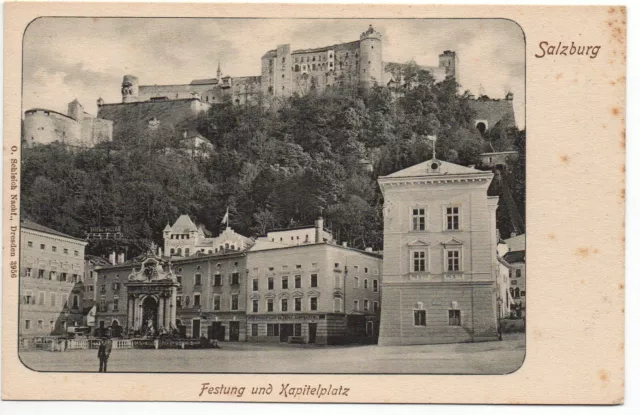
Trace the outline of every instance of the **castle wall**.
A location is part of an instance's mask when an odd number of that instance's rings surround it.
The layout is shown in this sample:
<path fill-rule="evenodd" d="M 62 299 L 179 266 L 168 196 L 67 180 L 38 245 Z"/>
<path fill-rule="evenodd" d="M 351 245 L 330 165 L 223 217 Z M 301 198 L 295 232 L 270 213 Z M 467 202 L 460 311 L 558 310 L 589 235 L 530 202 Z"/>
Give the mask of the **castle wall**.
<path fill-rule="evenodd" d="M 27 148 L 37 144 L 49 144 L 54 142 L 69 143 L 76 143 L 80 141 L 81 133 L 80 123 L 72 118 L 60 113 L 53 111 L 41 109 L 34 109 L 26 112 L 24 122 L 24 138 Z"/>
<path fill-rule="evenodd" d="M 486 130 L 490 130 L 500 121 L 508 127 L 516 125 L 513 107 L 513 100 L 504 99 L 502 100 L 468 100 L 468 103 L 471 109 L 475 111 L 476 114 L 473 118 L 474 126 L 475 128 L 478 121 L 487 121 Z"/>
<path fill-rule="evenodd" d="M 144 131 L 148 126 L 149 120 L 155 117 L 159 121 L 161 126 L 168 126 L 178 129 L 185 127 L 191 126 L 198 114 L 206 110 L 211 106 L 196 99 L 185 99 L 183 100 L 151 101 L 114 104 L 107 104 L 100 106 L 98 112 L 98 117 L 104 119 L 113 121 L 113 137 L 114 141 L 124 138 L 133 131 Z"/>
<path fill-rule="evenodd" d="M 236 104 L 241 105 L 253 102 L 257 102 L 261 93 L 261 78 L 258 76 L 252 76 L 248 77 L 241 77 L 233 78 L 231 92 L 233 103 Z"/>
<path fill-rule="evenodd" d="M 153 98 L 162 97 L 166 97 L 171 100 L 182 99 L 189 99 L 194 98 L 192 94 L 197 93 L 202 94 L 212 89 L 212 85 L 199 85 L 182 84 L 178 85 L 143 85 L 139 86 L 138 101 L 147 101 Z"/>

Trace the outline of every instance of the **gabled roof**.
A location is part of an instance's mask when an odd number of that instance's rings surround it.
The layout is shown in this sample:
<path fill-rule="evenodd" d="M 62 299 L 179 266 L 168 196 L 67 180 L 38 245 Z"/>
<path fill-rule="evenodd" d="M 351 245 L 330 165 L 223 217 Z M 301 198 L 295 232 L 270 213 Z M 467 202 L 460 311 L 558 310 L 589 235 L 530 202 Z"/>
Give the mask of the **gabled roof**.
<path fill-rule="evenodd" d="M 21 219 L 21 227 L 23 228 L 58 236 L 72 239 L 84 242 L 86 242 L 85 240 L 72 236 L 66 234 L 58 231 L 36 223 L 27 219 Z"/>
<path fill-rule="evenodd" d="M 183 213 L 176 221 L 171 228 L 171 232 L 185 232 L 196 231 L 198 230 L 196 226 L 189 216 Z"/>
<path fill-rule="evenodd" d="M 404 169 L 383 177 L 393 178 L 412 177 L 428 175 L 457 175 L 480 174 L 487 174 L 488 172 L 475 169 L 444 161 L 436 160 L 432 159 Z M 436 172 L 431 171 L 430 167 L 433 162 L 441 163 Z"/>
<path fill-rule="evenodd" d="M 515 251 L 507 252 L 504 256 L 504 260 L 511 264 L 516 263 L 524 263 L 525 261 L 525 251 L 523 250 L 521 251 Z"/>

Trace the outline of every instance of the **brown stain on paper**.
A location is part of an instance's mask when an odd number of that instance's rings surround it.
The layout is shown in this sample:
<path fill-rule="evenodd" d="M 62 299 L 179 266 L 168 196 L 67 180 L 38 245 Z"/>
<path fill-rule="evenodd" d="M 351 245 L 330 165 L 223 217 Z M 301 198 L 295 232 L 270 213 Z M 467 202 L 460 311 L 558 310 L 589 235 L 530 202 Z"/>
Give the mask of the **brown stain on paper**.
<path fill-rule="evenodd" d="M 550 233 L 546 236 L 551 240 L 556 240 L 556 235 L 554 233 Z"/>
<path fill-rule="evenodd" d="M 563 73 L 558 73 L 555 78 L 557 80 L 559 80 L 561 77 L 562 79 Z"/>
<path fill-rule="evenodd" d="M 609 381 L 610 381 L 610 376 L 609 372 L 603 369 L 602 369 L 598 372 L 598 376 L 601 382 L 603 382 L 603 387 L 605 387 L 607 386 Z"/>
<path fill-rule="evenodd" d="M 621 111 L 619 107 L 613 107 L 611 111 L 613 116 L 617 116 L 620 115 Z"/>
<path fill-rule="evenodd" d="M 569 160 L 569 156 L 567 155 L 561 155 L 560 158 L 561 162 L 565 163 L 563 164 L 568 164 Z"/>

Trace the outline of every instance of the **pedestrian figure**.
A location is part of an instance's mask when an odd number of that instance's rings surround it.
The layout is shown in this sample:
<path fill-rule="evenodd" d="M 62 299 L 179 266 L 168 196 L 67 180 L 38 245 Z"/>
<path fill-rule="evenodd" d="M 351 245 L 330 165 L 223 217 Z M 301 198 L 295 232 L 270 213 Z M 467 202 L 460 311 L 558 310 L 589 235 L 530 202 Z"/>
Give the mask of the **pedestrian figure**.
<path fill-rule="evenodd" d="M 107 364 L 112 348 L 112 341 L 108 337 L 104 336 L 99 346 L 98 351 L 98 355 L 100 363 L 99 372 L 107 372 Z"/>

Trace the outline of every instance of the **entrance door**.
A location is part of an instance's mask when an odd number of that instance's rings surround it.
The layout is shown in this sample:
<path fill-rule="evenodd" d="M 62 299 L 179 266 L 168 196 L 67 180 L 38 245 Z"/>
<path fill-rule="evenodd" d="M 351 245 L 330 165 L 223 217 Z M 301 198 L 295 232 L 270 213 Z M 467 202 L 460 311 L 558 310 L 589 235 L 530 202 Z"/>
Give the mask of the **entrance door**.
<path fill-rule="evenodd" d="M 239 341 L 240 325 L 240 323 L 236 321 L 231 321 L 230 324 L 230 333 L 229 340 L 232 341 Z"/>
<path fill-rule="evenodd" d="M 192 338 L 196 339 L 200 338 L 200 321 L 199 319 L 195 319 L 193 320 L 192 321 Z"/>
<path fill-rule="evenodd" d="M 218 340 L 219 341 L 224 341 L 225 339 L 225 328 L 222 324 L 221 322 L 213 322 L 209 328 L 209 338 Z"/>
<path fill-rule="evenodd" d="M 104 336 L 105 325 L 104 321 L 100 321 L 99 323 L 99 327 L 98 336 L 100 337 Z"/>
<path fill-rule="evenodd" d="M 158 308 L 158 303 L 153 297 L 149 296 L 144 299 L 142 306 L 143 306 L 142 315 L 142 329 L 144 333 L 151 330 L 152 328 L 155 333 L 158 328 L 157 314 Z"/>
<path fill-rule="evenodd" d="M 293 336 L 293 324 L 280 324 L 280 342 L 287 342 L 289 336 Z"/>
<path fill-rule="evenodd" d="M 316 341 L 317 323 L 309 323 L 308 326 L 309 334 L 309 338 L 308 343 L 315 343 Z"/>

